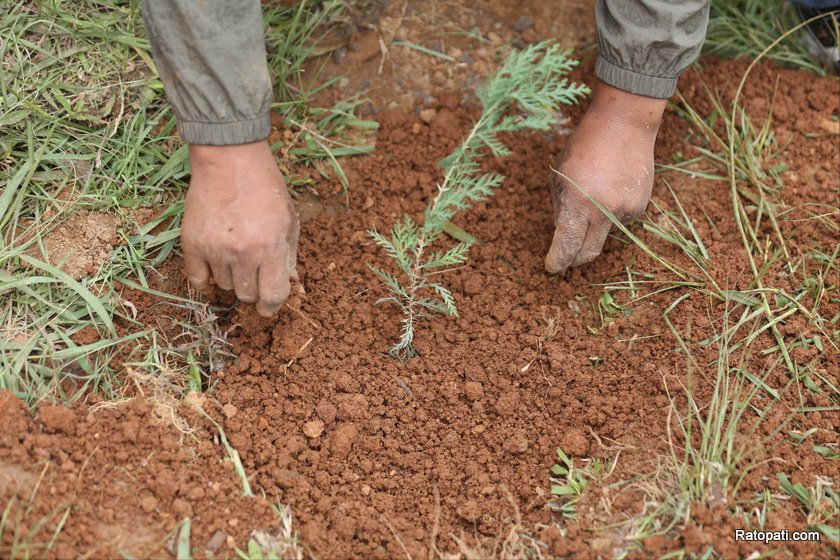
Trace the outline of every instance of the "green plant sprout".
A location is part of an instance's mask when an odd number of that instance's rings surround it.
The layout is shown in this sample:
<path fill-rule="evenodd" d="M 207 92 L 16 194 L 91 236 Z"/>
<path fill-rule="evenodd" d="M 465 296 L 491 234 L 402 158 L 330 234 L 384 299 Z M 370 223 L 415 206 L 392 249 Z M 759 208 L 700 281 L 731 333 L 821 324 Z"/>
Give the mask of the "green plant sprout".
<path fill-rule="evenodd" d="M 552 479 L 552 484 L 550 492 L 553 499 L 549 504 L 552 509 L 560 513 L 565 517 L 572 520 L 578 520 L 577 505 L 586 487 L 591 479 L 600 477 L 607 473 L 611 465 L 595 460 L 583 468 L 575 466 L 574 461 L 562 449 L 558 448 L 557 453 L 558 462 L 551 467 Z"/>
<path fill-rule="evenodd" d="M 546 41 L 512 53 L 494 77 L 477 94 L 482 106 L 482 113 L 463 143 L 440 163 L 444 173 L 436 195 L 426 207 L 422 226 L 408 215 L 397 221 L 388 239 L 374 229 L 368 233 L 396 264 L 402 279 L 390 272 L 374 266 L 369 266 L 391 293 L 376 302 L 394 302 L 403 312 L 401 339 L 389 350 L 392 355 L 404 361 L 418 355 L 413 346 L 416 319 L 438 313 L 457 317 L 457 308 L 451 291 L 432 278 L 467 261 L 471 241 L 462 241 L 446 250 L 433 248 L 446 227 L 457 213 L 468 209 L 473 202 L 487 199 L 504 180 L 503 175 L 481 172 L 480 158 L 486 147 L 496 158 L 512 153 L 499 138 L 500 133 L 529 129 L 548 130 L 556 122 L 560 104 L 574 104 L 590 91 L 585 85 L 570 82 L 565 76 L 577 64 L 568 51 Z M 519 110 L 515 115 L 511 110 L 514 106 Z"/>
<path fill-rule="evenodd" d="M 807 513 L 808 528 L 820 531 L 826 537 L 832 541 L 840 541 L 840 531 L 835 523 L 840 513 L 840 494 L 832 488 L 831 482 L 817 478 L 815 486 L 806 487 L 799 483 L 793 483 L 785 473 L 777 473 L 780 489 L 798 501 Z"/>

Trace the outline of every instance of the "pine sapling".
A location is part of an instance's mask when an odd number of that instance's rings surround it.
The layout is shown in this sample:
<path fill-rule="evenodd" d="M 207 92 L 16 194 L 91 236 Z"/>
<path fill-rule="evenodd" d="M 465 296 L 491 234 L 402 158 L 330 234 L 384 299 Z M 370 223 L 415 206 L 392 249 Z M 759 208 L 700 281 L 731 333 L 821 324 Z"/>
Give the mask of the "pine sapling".
<path fill-rule="evenodd" d="M 456 214 L 469 208 L 473 202 L 488 199 L 504 180 L 502 175 L 481 172 L 480 159 L 486 147 L 493 156 L 505 156 L 511 153 L 498 134 L 528 129 L 547 130 L 556 122 L 561 104 L 574 104 L 589 91 L 585 85 L 570 82 L 565 76 L 578 62 L 570 58 L 570 51 L 562 50 L 558 45 L 544 42 L 513 52 L 489 83 L 478 91 L 482 113 L 463 143 L 442 161 L 443 179 L 437 186 L 437 194 L 426 208 L 422 225 L 418 224 L 408 215 L 397 221 L 388 238 L 373 229 L 368 233 L 396 264 L 397 274 L 369 265 L 371 269 L 382 281 L 390 293 L 377 302 L 393 302 L 403 313 L 401 337 L 389 352 L 404 361 L 416 355 L 413 343 L 417 319 L 437 313 L 458 316 L 457 308 L 450 290 L 436 280 L 442 273 L 467 261 L 470 241 L 460 242 L 447 249 L 439 248 L 441 235 Z"/>

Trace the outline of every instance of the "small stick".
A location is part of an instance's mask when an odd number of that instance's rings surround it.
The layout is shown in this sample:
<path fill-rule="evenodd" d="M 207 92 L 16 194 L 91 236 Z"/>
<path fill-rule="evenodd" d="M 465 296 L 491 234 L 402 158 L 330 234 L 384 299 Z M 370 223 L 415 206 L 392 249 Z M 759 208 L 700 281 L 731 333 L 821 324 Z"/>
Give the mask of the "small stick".
<path fill-rule="evenodd" d="M 441 510 L 439 489 L 436 483 L 433 487 L 433 492 L 435 500 L 435 505 L 432 530 L 431 535 L 431 540 L 428 557 L 428 560 L 434 560 L 437 549 L 436 546 L 436 539 L 439 531 Z"/>
<path fill-rule="evenodd" d="M 308 322 L 314 327 L 319 330 L 322 328 L 320 324 L 311 318 L 307 315 L 301 310 L 290 305 L 290 304 L 286 303 L 285 306 L 297 314 L 302 318 Z"/>
<path fill-rule="evenodd" d="M 405 554 L 408 560 L 412 560 L 411 556 L 399 535 L 387 519 L 384 514 L 380 514 L 380 519 L 388 528 L 391 532 L 401 547 Z"/>

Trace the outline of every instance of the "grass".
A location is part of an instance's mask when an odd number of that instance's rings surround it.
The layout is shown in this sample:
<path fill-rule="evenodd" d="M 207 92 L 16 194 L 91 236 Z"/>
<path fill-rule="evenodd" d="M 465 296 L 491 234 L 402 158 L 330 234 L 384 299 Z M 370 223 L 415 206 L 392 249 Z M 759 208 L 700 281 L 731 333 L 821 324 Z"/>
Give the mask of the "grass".
<path fill-rule="evenodd" d="M 781 37 L 798 23 L 798 18 L 791 3 L 783 0 L 715 0 L 711 3 L 709 24 L 703 50 L 707 53 L 729 58 L 740 57 L 756 58 L 764 51 L 765 47 Z M 764 56 L 782 65 L 804 69 L 822 76 L 825 72 L 822 67 L 814 61 L 803 42 L 794 35 L 788 35 L 783 38 L 777 48 Z"/>
<path fill-rule="evenodd" d="M 784 492 L 797 500 L 807 515 L 808 528 L 818 531 L 831 541 L 840 542 L 840 529 L 837 522 L 840 517 L 840 493 L 832 487 L 832 483 L 818 478 L 813 487 L 806 487 L 799 483 L 793 483 L 785 473 L 778 473 L 779 487 Z"/>
<path fill-rule="evenodd" d="M 764 391 L 778 363 L 754 375 L 749 372 L 756 369 L 750 362 L 754 350 L 747 345 L 733 351 L 732 344 L 739 329 L 751 330 L 753 325 L 732 311 L 738 323 L 725 330 L 730 334 L 718 340 L 718 359 L 711 365 L 701 365 L 691 349 L 696 343 L 679 331 L 670 319 L 670 314 L 676 313 L 677 306 L 671 306 L 665 316 L 669 328 L 685 354 L 688 371 L 685 382 L 679 381 L 679 389 L 675 392 L 663 378 L 669 402 L 666 430 L 670 453 L 653 473 L 612 484 L 611 488 L 635 488 L 645 495 L 642 512 L 623 523 L 630 542 L 643 540 L 652 536 L 666 534 L 690 521 L 693 508 L 702 505 L 712 507 L 723 506 L 735 515 L 755 510 L 756 497 L 741 490 L 744 479 L 754 470 L 772 459 L 774 438 L 792 418 L 790 414 L 779 423 L 771 426 L 764 424 L 778 402 L 794 384 L 792 380 L 774 396 Z"/>
<path fill-rule="evenodd" d="M 243 560 L 301 560 L 306 556 L 304 548 L 298 538 L 297 532 L 293 528 L 293 520 L 290 508 L 279 503 L 273 507 L 277 517 L 279 525 L 277 532 L 272 533 L 260 530 L 253 530 L 245 551 L 236 549 L 237 555 Z"/>
<path fill-rule="evenodd" d="M 252 531 L 245 550 L 237 548 L 235 550 L 237 557 L 243 560 L 302 560 L 305 556 L 303 547 L 298 540 L 297 533 L 293 528 L 293 521 L 290 509 L 281 503 L 273 507 L 278 519 L 279 529 L 273 533 L 267 531 L 257 530 Z M 193 556 L 193 548 L 191 542 L 191 533 L 192 521 L 189 517 L 182 521 L 177 531 L 175 538 L 175 555 L 178 560 L 191 560 Z M 209 557 L 213 557 L 212 553 L 206 552 Z"/>
<path fill-rule="evenodd" d="M 221 425 L 212 418 L 203 408 L 201 402 L 204 398 L 198 393 L 191 393 L 188 397 L 189 404 L 215 427 L 219 434 L 220 440 L 226 451 L 236 474 L 239 478 L 243 488 L 243 496 L 248 497 L 254 497 L 255 495 L 252 490 L 249 479 L 245 471 L 238 452 L 229 442 L 225 432 Z"/>
<path fill-rule="evenodd" d="M 577 504 L 581 498 L 590 480 L 601 477 L 612 467 L 597 460 L 590 461 L 584 468 L 576 466 L 574 460 L 567 455 L 562 449 L 557 448 L 557 462 L 551 467 L 552 477 L 552 485 L 550 491 L 553 498 L 549 505 L 551 509 L 559 513 L 568 519 L 573 520 L 578 520 Z"/>
<path fill-rule="evenodd" d="M 8 1 L 0 14 L 0 124 L 4 132 L 0 141 L 0 227 L 0 387 L 9 388 L 32 405 L 45 398 L 71 402 L 90 389 L 112 398 L 121 390 L 121 363 L 152 372 L 163 362 L 186 364 L 191 353 L 204 374 L 213 370 L 225 349 L 218 333 L 207 333 L 212 324 L 191 321 L 199 316 L 191 310 L 180 339 L 164 342 L 154 330 L 136 321 L 137 307 L 126 294 L 125 286 L 144 291 L 172 304 L 198 309 L 202 304 L 194 299 L 158 293 L 150 288 L 150 278 L 163 262 L 178 251 L 179 226 L 188 174 L 186 146 L 181 144 L 143 30 L 138 0 L 103 0 L 28 2 Z M 358 99 L 346 100 L 331 108 L 314 107 L 314 96 L 329 83 L 317 86 L 317 66 L 309 71 L 307 61 L 318 52 L 319 32 L 341 18 L 343 3 L 333 1 L 267 9 L 265 13 L 270 66 L 277 96 L 275 106 L 284 127 L 295 132 L 274 144 L 287 174 L 298 166 L 311 165 L 344 181 L 337 157 L 371 151 L 372 147 L 356 140 L 376 125 L 352 116 Z M 82 210 L 107 215 L 118 235 L 107 259 L 96 270 L 78 280 L 68 276 L 48 253 L 44 240 Z M 96 332 L 96 342 L 81 343 L 83 333 Z"/>
<path fill-rule="evenodd" d="M 744 84 L 758 61 L 769 55 L 813 71 L 818 71 L 793 40 L 794 28 L 781 27 L 768 39 L 742 35 L 747 30 L 756 31 L 750 20 L 776 3 L 746 2 L 714 3 L 708 51 L 749 39 L 759 41 L 754 60 L 742 77 L 731 104 L 725 104 L 718 94 L 707 88 L 712 112 L 703 116 L 680 97 L 679 111 L 695 130 L 693 143 L 699 155 L 688 160 L 681 154 L 676 165 L 660 166 L 660 171 L 687 173 L 694 179 L 708 182 L 703 188 L 726 188 L 741 247 L 738 256 L 747 267 L 738 278 L 721 278 L 716 267 L 719 257 L 703 236 L 697 221 L 706 220 L 713 232 L 718 226 L 706 216 L 692 216 L 663 177 L 671 199 L 652 204 L 652 214 L 641 221 L 642 234 L 625 226 L 606 212 L 617 228 L 650 260 L 643 270 L 627 268 L 627 279 L 606 284 L 598 308 L 602 324 L 624 309 L 650 297 L 665 302 L 663 318 L 685 362 L 685 375 L 676 383 L 663 378 L 668 395 L 667 439 L 671 453 L 659 459 L 656 471 L 609 485 L 611 489 L 635 488 L 645 495 L 643 513 L 618 524 L 628 542 L 671 533 L 692 519 L 692 509 L 700 505 L 719 506 L 761 528 L 782 497 L 767 488 L 759 494 L 742 490 L 745 477 L 760 468 L 764 473 L 775 460 L 773 444 L 788 425 L 806 424 L 809 412 L 840 412 L 840 393 L 833 375 L 817 373 L 830 355 L 837 355 L 840 336 L 836 278 L 840 245 L 837 241 L 801 249 L 788 234 L 800 219 L 814 220 L 829 235 L 838 233 L 838 206 L 812 205 L 793 207 L 784 204 L 784 146 L 778 145 L 773 133 L 772 108 L 758 121 L 740 104 Z M 835 481 L 819 479 L 810 489 L 780 476 L 780 488 L 799 502 L 812 528 L 824 529 L 837 519 Z M 793 319 L 803 320 L 812 334 L 791 336 L 780 328 Z M 813 445 L 802 450 L 832 461 L 836 451 L 833 446 Z M 708 324 L 698 327 L 689 320 L 700 303 L 708 311 Z M 807 362 L 795 359 L 798 349 L 817 349 L 816 357 Z M 829 406 L 804 406 L 818 393 L 828 398 Z M 685 550 L 675 549 L 666 558 L 690 557 Z M 812 430 L 794 432 L 804 441 Z M 713 545 L 703 553 L 712 558 L 716 553 Z M 777 26 L 779 21 L 768 15 L 765 21 Z M 700 359 L 712 347 L 712 359 Z M 728 32 L 730 43 L 721 39 Z"/>
<path fill-rule="evenodd" d="M 42 470 L 40 475 L 30 488 L 26 488 L 26 483 L 18 479 L 14 488 L 5 488 L 4 493 L 10 496 L 0 513 L 0 556 L 13 560 L 27 560 L 34 557 L 45 558 L 49 556 L 72 511 L 72 498 L 65 499 L 51 511 L 35 519 L 36 499 L 49 466 L 48 463 Z M 29 497 L 23 497 L 28 493 Z"/>

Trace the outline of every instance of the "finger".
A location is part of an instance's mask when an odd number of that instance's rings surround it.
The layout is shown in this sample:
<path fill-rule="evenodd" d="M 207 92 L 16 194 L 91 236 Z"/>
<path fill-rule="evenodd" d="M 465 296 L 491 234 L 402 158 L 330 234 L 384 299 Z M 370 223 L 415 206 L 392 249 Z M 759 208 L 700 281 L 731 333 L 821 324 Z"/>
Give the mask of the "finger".
<path fill-rule="evenodd" d="M 230 266 L 226 263 L 216 261 L 218 262 L 211 262 L 210 267 L 212 271 L 213 280 L 217 286 L 223 290 L 230 290 L 234 288 L 232 273 Z"/>
<path fill-rule="evenodd" d="M 602 215 L 602 219 L 596 221 L 590 218 L 588 229 L 584 241 L 571 266 L 578 266 L 589 262 L 595 259 L 601 253 L 611 228 L 612 224 L 609 219 L 605 219 Z"/>
<path fill-rule="evenodd" d="M 566 195 L 567 191 L 559 197 L 559 209 L 555 223 L 555 231 L 551 247 L 545 259 L 546 270 L 550 273 L 556 273 L 564 271 L 573 263 L 585 240 L 588 226 L 588 206 Z"/>
<path fill-rule="evenodd" d="M 292 206 L 292 223 L 288 240 L 288 248 L 287 269 L 291 278 L 295 280 L 299 280 L 298 274 L 296 266 L 297 262 L 298 242 L 300 230 L 300 223 L 296 206 Z"/>
<path fill-rule="evenodd" d="M 259 301 L 256 307 L 259 314 L 265 317 L 269 317 L 277 313 L 290 294 L 290 283 L 286 255 L 281 259 L 277 259 L 260 266 L 258 274 L 259 294 Z"/>
<path fill-rule="evenodd" d="M 240 301 L 248 303 L 254 303 L 258 301 L 259 297 L 257 267 L 241 263 L 232 268 L 232 274 L 234 287 L 236 295 Z"/>
<path fill-rule="evenodd" d="M 205 291 L 208 287 L 210 276 L 210 269 L 207 263 L 203 258 L 192 252 L 184 251 L 184 258 L 185 273 L 190 283 L 196 290 Z"/>

